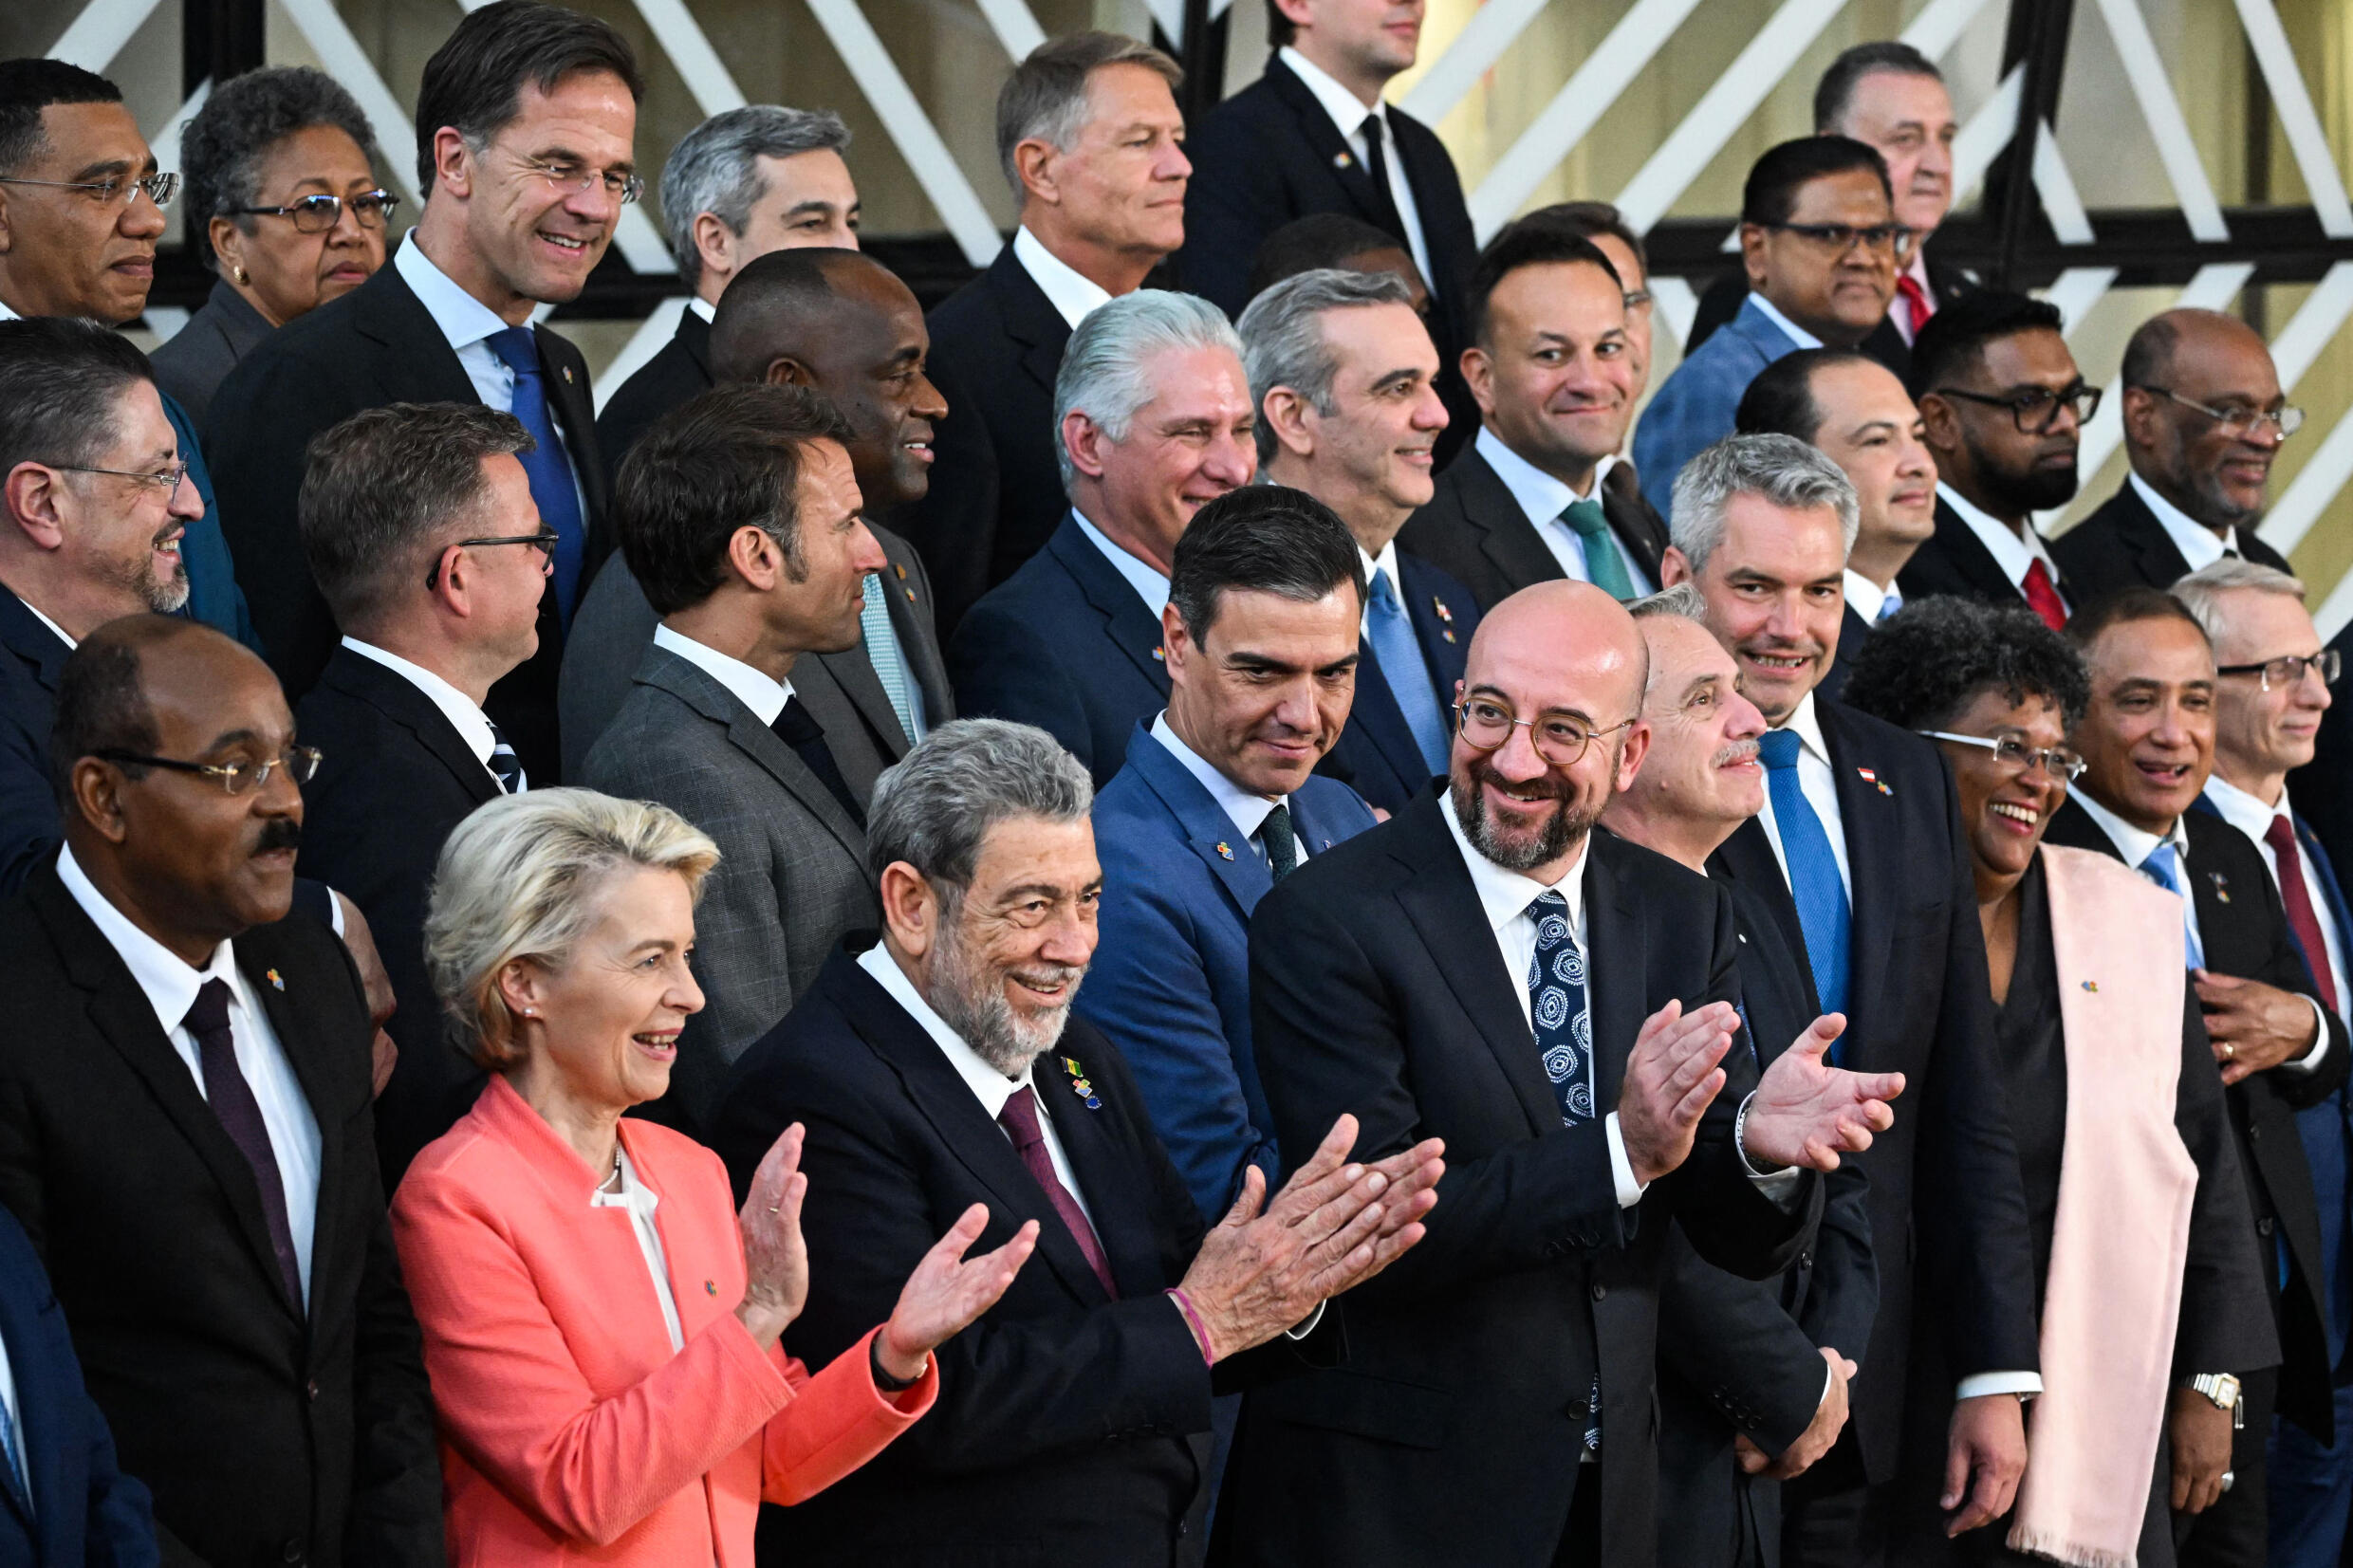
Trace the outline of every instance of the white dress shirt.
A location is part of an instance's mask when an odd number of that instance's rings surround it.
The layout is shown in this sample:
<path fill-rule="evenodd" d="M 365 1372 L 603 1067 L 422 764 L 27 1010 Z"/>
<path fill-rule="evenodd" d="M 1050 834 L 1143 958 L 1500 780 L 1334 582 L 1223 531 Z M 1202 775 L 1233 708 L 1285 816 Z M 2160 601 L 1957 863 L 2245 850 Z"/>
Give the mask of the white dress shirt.
<path fill-rule="evenodd" d="M 1747 302 L 1752 304 L 1801 350 L 1816 349 L 1825 346 L 1818 337 L 1796 323 L 1775 306 L 1763 293 L 1752 290 L 1747 295 Z"/>
<path fill-rule="evenodd" d="M 1850 567 L 1843 572 L 1845 602 L 1870 627 L 1900 610 L 1904 598 L 1894 580 L 1883 589 Z"/>
<path fill-rule="evenodd" d="M 2039 531 L 2029 522 L 2024 530 L 2024 537 L 1978 507 L 1940 481 L 1936 491 L 1987 548 L 2006 577 L 2018 588 L 2023 602 L 2025 581 L 2033 563 L 2040 560 L 2055 592 L 2066 604 L 2065 595 L 2059 591 L 2059 569 Z"/>
<path fill-rule="evenodd" d="M 1073 507 L 1071 515 L 1088 540 L 1137 592 L 1157 623 L 1169 600 L 1170 579 L 1156 567 L 1111 540 L 1084 516 Z"/>
<path fill-rule="evenodd" d="M 653 643 L 697 666 L 735 695 L 765 725 L 772 727 L 794 692 L 789 681 L 781 683 L 749 664 L 714 650 L 660 622 L 653 635 Z"/>
<path fill-rule="evenodd" d="M 2234 526 L 2227 527 L 2219 537 L 2210 528 L 2195 521 L 2143 481 L 2136 471 L 2127 475 L 2128 484 L 2153 514 L 2184 559 L 2189 571 L 2197 571 L 2230 554 L 2243 554 Z"/>
<path fill-rule="evenodd" d="M 492 723 L 474 701 L 438 674 L 398 655 L 345 635 L 341 645 L 401 676 L 433 702 L 487 770 L 495 744 Z"/>
<path fill-rule="evenodd" d="M 1379 115 L 1383 130 L 1382 159 L 1391 199 L 1404 226 L 1411 254 L 1424 281 L 1436 286 L 1416 199 L 1398 151 L 1394 119 L 1385 101 L 1367 105 L 1358 96 L 1288 45 L 1278 49 L 1279 58 L 1304 83 L 1331 119 L 1360 166 L 1363 166 L 1368 151 L 1362 124 L 1368 116 Z"/>
<path fill-rule="evenodd" d="M 1208 792 L 1242 836 L 1253 845 L 1263 862 L 1267 858 L 1266 846 L 1258 840 L 1259 830 L 1276 806 L 1288 804 L 1288 796 L 1267 797 L 1243 788 L 1193 750 L 1170 729 L 1165 710 L 1155 718 L 1150 733 Z M 1295 856 L 1300 863 L 1309 857 L 1305 835 L 1298 833 L 1294 815 Z"/>
<path fill-rule="evenodd" d="M 2254 842 L 2277 886 L 2280 876 L 2276 854 L 2264 838 L 2273 819 L 2288 820 L 2292 833 L 2294 824 L 2291 805 L 2284 784 L 2276 806 L 2267 806 L 2257 797 L 2214 774 L 2205 786 L 2205 796 L 2222 817 Z M 2342 1005 L 2353 1000 L 2353 987 L 2348 987 L 2345 953 L 2342 938 L 2323 895 L 2317 870 L 2300 837 L 2296 839 L 2298 861 L 2325 949 L 2325 961 Z M 2327 1043 L 2325 1028 L 2313 1054 L 2303 1061 L 2284 1065 L 2307 1066 Z M 2353 1016 L 2353 1005 L 2346 1006 L 2347 1014 Z"/>
<path fill-rule="evenodd" d="M 221 941 L 202 968 L 192 968 L 123 914 L 95 887 L 67 846 L 61 850 L 56 869 L 66 890 L 126 965 L 173 1047 L 190 1070 L 199 1093 L 208 1095 L 199 1045 L 184 1022 L 203 985 L 217 978 L 230 989 L 229 1017 L 237 1066 L 259 1109 L 281 1177 L 287 1217 L 306 1302 L 310 1285 L 321 1161 L 321 1138 L 314 1114 L 269 1018 L 235 962 L 232 940 Z"/>
<path fill-rule="evenodd" d="M 1796 771 L 1801 793 L 1820 820 L 1851 909 L 1853 895 L 1851 872 L 1832 766 L 1816 710 L 1814 692 L 1808 692 L 1780 727 L 1796 734 L 1800 741 Z M 1788 879 L 1788 863 L 1774 808 L 1770 788 L 1766 789 L 1759 817 L 1787 883 Z"/>
<path fill-rule="evenodd" d="M 590 1191 L 591 1208 L 620 1208 L 628 1211 L 638 1245 L 653 1282 L 674 1354 L 683 1349 L 682 1324 L 667 1273 L 666 1254 L 655 1218 L 659 1197 L 641 1181 L 624 1149 L 617 1148 L 621 1183 L 618 1190 L 608 1191 L 600 1184 Z"/>
<path fill-rule="evenodd" d="M 698 295 L 690 296 L 686 306 L 707 323 L 715 322 L 715 304 Z"/>
<path fill-rule="evenodd" d="M 59 624 L 28 600 L 20 598 L 19 602 L 65 643 L 69 650 L 78 648 L 78 640 L 65 632 Z"/>
<path fill-rule="evenodd" d="M 1602 478 L 1620 459 L 1616 453 L 1603 456 L 1596 465 L 1587 489 L 1581 493 L 1514 452 L 1491 430 L 1482 425 L 1473 443 L 1509 490 L 1545 544 L 1570 580 L 1591 581 L 1583 537 L 1560 519 L 1572 501 L 1603 499 Z M 1630 582 L 1639 598 L 1656 590 L 1631 554 L 1621 544 L 1619 552 Z"/>
<path fill-rule="evenodd" d="M 1012 243 L 1014 256 L 1073 331 L 1096 309 L 1112 298 L 1108 291 L 1054 255 L 1025 225 L 1017 228 Z"/>

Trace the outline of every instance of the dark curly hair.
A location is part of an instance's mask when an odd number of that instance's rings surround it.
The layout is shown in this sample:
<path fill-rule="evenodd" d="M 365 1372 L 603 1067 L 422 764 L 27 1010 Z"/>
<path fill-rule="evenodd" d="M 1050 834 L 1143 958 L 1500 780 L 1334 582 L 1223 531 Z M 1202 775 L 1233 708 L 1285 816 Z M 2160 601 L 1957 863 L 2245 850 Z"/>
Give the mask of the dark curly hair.
<path fill-rule="evenodd" d="M 209 235 L 209 220 L 257 205 L 262 161 L 283 138 L 318 125 L 344 131 L 374 166 L 377 152 L 372 128 L 353 96 L 329 75 L 306 66 L 277 66 L 251 70 L 220 85 L 191 119 L 182 136 L 181 158 L 188 190 L 183 207 L 191 244 L 209 268 L 219 269 Z M 250 233 L 256 220 L 239 216 L 238 227 Z"/>
<path fill-rule="evenodd" d="M 1848 705 L 1906 729 L 1943 729 L 1982 692 L 2000 691 L 2014 704 L 2037 695 L 2054 701 L 2070 730 L 2081 718 L 2088 703 L 2090 682 L 2076 648 L 2023 605 L 1998 606 L 1956 598 L 1932 597 L 1910 603 L 1870 635 L 1850 672 L 1841 698 Z"/>

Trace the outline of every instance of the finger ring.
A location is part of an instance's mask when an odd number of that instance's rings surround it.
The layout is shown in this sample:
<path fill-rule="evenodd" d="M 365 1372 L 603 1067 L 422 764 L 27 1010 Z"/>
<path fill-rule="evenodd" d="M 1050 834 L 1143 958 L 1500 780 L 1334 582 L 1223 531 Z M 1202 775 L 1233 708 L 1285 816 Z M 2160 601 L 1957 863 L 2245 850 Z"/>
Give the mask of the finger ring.
<path fill-rule="evenodd" d="M 2222 1057 L 2227 1061 L 2235 1059 L 2235 1046 L 2233 1042 L 2224 1042 L 2220 1047 Z"/>
<path fill-rule="evenodd" d="M 2232 1489 L 2234 1482 L 2234 1471 L 2224 1471 L 2219 1480 L 2220 1490 L 2227 1493 Z"/>
<path fill-rule="evenodd" d="M 769 1212 L 773 1215 L 780 1214 L 781 1210 L 781 1206 L 769 1206 Z"/>

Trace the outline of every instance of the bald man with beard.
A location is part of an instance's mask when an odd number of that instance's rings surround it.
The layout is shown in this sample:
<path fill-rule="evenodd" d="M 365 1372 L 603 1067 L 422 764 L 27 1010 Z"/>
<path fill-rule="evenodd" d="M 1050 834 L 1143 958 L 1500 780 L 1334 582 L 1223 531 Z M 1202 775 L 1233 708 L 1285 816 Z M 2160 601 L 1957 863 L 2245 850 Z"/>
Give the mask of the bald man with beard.
<path fill-rule="evenodd" d="M 770 252 L 749 265 L 730 283 L 711 329 L 710 359 L 716 384 L 795 384 L 824 394 L 838 406 L 855 433 L 849 452 L 871 531 L 888 561 L 883 572 L 868 577 L 860 647 L 805 658 L 795 669 L 793 688 L 817 721 L 850 789 L 864 802 L 877 778 L 930 729 L 956 715 L 936 636 L 934 594 L 920 559 L 905 541 L 870 518 L 920 499 L 930 489 L 933 428 L 948 406 L 924 372 L 930 341 L 920 307 L 905 285 L 883 265 L 853 249 L 796 249 Z M 616 559 L 600 576 L 582 604 L 565 661 L 559 698 L 569 778 L 620 708 L 658 619 L 624 563 Z"/>

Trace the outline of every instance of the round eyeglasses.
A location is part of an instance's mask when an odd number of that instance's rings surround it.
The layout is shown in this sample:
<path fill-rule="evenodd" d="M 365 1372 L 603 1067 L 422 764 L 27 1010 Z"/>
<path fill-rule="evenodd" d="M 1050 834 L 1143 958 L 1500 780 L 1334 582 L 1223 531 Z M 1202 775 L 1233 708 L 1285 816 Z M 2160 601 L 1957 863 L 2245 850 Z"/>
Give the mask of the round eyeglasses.
<path fill-rule="evenodd" d="M 1566 768 L 1577 765 L 1596 738 L 1635 724 L 1636 716 L 1604 728 L 1574 713 L 1546 712 L 1533 719 L 1518 719 L 1508 707 L 1485 698 L 1470 697 L 1454 705 L 1459 734 L 1470 745 L 1482 752 L 1495 752 L 1508 743 L 1514 728 L 1528 728 L 1531 744 L 1540 758 L 1554 766 Z"/>

